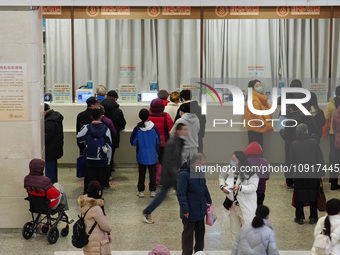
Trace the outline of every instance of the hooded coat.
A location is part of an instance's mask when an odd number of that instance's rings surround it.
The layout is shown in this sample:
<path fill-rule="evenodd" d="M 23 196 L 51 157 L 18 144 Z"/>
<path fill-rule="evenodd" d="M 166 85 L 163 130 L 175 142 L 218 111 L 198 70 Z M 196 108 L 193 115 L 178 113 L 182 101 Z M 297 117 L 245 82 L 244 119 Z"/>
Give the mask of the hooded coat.
<path fill-rule="evenodd" d="M 96 199 L 89 197 L 87 195 L 83 195 L 78 198 L 78 203 L 82 216 L 88 210 L 84 220 L 86 228 L 87 235 L 96 221 L 98 223 L 89 237 L 89 241 L 87 245 L 83 247 L 84 255 L 111 255 L 111 251 L 110 246 L 108 235 L 111 231 L 111 228 L 107 221 L 106 217 L 103 212 L 102 208 L 104 205 L 104 200 L 100 199 Z"/>
<path fill-rule="evenodd" d="M 245 119 L 246 129 L 249 131 L 254 131 L 260 133 L 265 133 L 272 132 L 273 130 L 272 122 L 266 120 L 271 119 L 271 115 L 256 115 L 251 112 L 248 107 L 248 101 L 246 102 L 245 111 Z M 271 108 L 271 106 L 268 102 L 268 100 L 266 96 L 257 92 L 253 89 L 252 98 L 252 103 L 255 109 L 260 110 L 267 110 Z M 251 124 L 252 126 L 248 126 L 248 121 L 253 119 L 258 119 L 263 121 L 263 125 L 261 126 L 262 122 L 258 121 L 252 121 Z M 255 125 L 257 127 L 251 127 Z"/>
<path fill-rule="evenodd" d="M 48 160 L 56 160 L 62 157 L 63 155 L 63 146 L 64 142 L 63 127 L 63 123 L 62 123 L 64 118 L 60 113 L 52 109 L 44 116 L 45 120 L 45 159 Z"/>
<path fill-rule="evenodd" d="M 180 218 L 185 221 L 198 221 L 203 220 L 206 215 L 207 211 L 207 204 L 211 204 L 212 202 L 206 183 L 205 174 L 201 172 L 196 172 L 191 166 L 189 161 L 183 165 L 179 171 L 178 176 L 177 197 L 179 202 L 180 208 Z M 187 218 L 183 216 L 187 213 L 189 213 L 189 217 Z"/>
<path fill-rule="evenodd" d="M 157 128 L 152 121 L 148 121 L 144 123 L 146 127 L 140 127 L 137 125 L 134 129 L 132 133 L 130 138 L 130 142 L 132 146 L 136 146 L 136 158 L 137 162 L 143 165 L 155 165 L 158 160 L 158 155 L 160 143 L 160 136 Z"/>
<path fill-rule="evenodd" d="M 249 144 L 244 152 L 250 165 L 252 166 L 256 166 L 258 171 L 257 170 L 257 174 L 259 178 L 259 182 L 258 186 L 257 193 L 264 194 L 266 189 L 266 182 L 269 178 L 270 176 L 270 172 L 268 168 L 268 164 L 267 160 L 262 157 L 263 153 L 262 149 L 258 142 L 253 142 Z"/>
<path fill-rule="evenodd" d="M 175 135 L 177 124 L 182 123 L 186 125 L 188 130 L 188 134 L 185 140 L 185 141 L 184 149 L 191 148 L 198 148 L 199 145 L 198 140 L 198 134 L 200 130 L 200 123 L 198 118 L 195 113 L 184 113 L 181 117 L 181 118 L 177 120 L 173 128 L 171 129 L 170 134 L 171 136 Z"/>
<path fill-rule="evenodd" d="M 122 111 L 119 107 L 119 104 L 114 101 L 114 99 L 108 98 L 101 102 L 101 104 L 104 108 L 105 109 L 105 113 L 104 115 L 109 118 L 112 122 L 116 130 L 117 135 L 116 136 L 114 140 L 113 138 L 113 148 L 117 148 L 119 147 L 120 139 L 120 132 L 125 129 L 126 123 L 123 112 Z"/>
<path fill-rule="evenodd" d="M 50 209 L 54 207 L 60 203 L 61 198 L 61 194 L 52 184 L 51 180 L 47 177 L 43 175 L 44 173 L 44 167 L 45 165 L 43 160 L 39 159 L 34 159 L 30 161 L 29 165 L 30 173 L 24 179 L 24 187 L 28 186 L 37 188 L 41 189 L 45 191 L 47 197 L 50 201 L 49 207 Z"/>
<path fill-rule="evenodd" d="M 153 100 L 152 101 L 150 105 L 150 111 L 149 120 L 153 122 L 158 129 L 160 137 L 160 146 L 163 147 L 165 146 L 166 142 L 169 138 L 169 132 L 173 126 L 173 122 L 171 119 L 170 115 L 164 112 L 165 107 L 163 103 L 162 99 L 157 98 Z"/>

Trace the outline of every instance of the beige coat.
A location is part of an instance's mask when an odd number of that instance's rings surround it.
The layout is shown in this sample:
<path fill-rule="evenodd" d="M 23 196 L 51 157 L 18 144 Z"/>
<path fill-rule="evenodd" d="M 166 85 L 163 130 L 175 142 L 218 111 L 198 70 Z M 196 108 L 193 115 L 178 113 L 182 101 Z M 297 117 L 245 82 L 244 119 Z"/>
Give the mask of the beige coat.
<path fill-rule="evenodd" d="M 111 254 L 110 243 L 109 244 L 108 234 L 112 230 L 108 223 L 101 207 L 104 205 L 104 201 L 101 199 L 97 199 L 91 198 L 86 195 L 83 195 L 78 198 L 78 202 L 82 216 L 90 208 L 91 208 L 87 213 L 85 217 L 86 233 L 88 233 L 92 227 L 95 222 L 97 222 L 97 224 L 89 238 L 89 242 L 84 248 L 83 246 L 83 251 L 85 255 L 107 255 Z"/>

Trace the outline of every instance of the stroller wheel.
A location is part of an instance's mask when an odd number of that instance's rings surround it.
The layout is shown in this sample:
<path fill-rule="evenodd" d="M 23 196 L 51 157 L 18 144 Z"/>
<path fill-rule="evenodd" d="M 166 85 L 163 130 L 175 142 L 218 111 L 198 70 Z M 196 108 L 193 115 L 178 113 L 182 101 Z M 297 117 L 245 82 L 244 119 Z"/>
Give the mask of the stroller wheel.
<path fill-rule="evenodd" d="M 57 227 L 54 227 L 50 228 L 47 234 L 47 238 L 49 243 L 52 244 L 56 243 L 59 237 L 59 232 Z"/>
<path fill-rule="evenodd" d="M 64 228 L 61 230 L 61 235 L 62 237 L 66 237 L 69 233 L 69 229 L 68 226 Z"/>
<path fill-rule="evenodd" d="M 31 238 L 34 232 L 34 224 L 32 222 L 28 222 L 23 226 L 22 233 L 23 237 L 28 240 L 29 239 Z"/>

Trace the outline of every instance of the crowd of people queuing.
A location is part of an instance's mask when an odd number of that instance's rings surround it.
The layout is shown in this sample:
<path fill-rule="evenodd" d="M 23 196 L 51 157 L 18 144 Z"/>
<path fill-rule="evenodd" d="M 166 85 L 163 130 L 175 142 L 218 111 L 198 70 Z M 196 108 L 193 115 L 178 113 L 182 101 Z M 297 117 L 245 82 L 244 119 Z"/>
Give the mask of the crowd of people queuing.
<path fill-rule="evenodd" d="M 146 170 L 149 170 L 149 184 L 150 197 L 155 198 L 142 212 L 143 220 L 149 224 L 155 223 L 150 215 L 162 202 L 171 188 L 176 189 L 180 210 L 180 217 L 183 223 L 182 242 L 182 255 L 204 254 L 205 217 L 212 201 L 205 179 L 206 157 L 203 153 L 203 141 L 206 120 L 197 101 L 192 101 L 190 89 L 169 94 L 166 90 L 160 90 L 157 99 L 152 100 L 149 109 L 141 109 L 138 115 L 140 120 L 134 128 L 130 138 L 131 145 L 136 147 L 136 159 L 138 163 L 138 173 L 137 196 L 141 198 L 145 197 L 145 182 Z M 263 146 L 264 134 L 274 130 L 270 115 L 259 116 L 252 113 L 245 104 L 245 119 L 247 124 L 250 119 L 262 120 L 265 125 L 257 127 L 247 125 L 249 144 L 244 151 L 235 151 L 230 157 L 230 166 L 235 168 L 236 172 L 221 172 L 219 178 L 220 189 L 225 195 L 224 207 L 230 220 L 231 234 L 234 245 L 232 255 L 253 254 L 278 254 L 273 228 L 268 224 L 269 208 L 263 205 L 265 199 L 266 183 L 270 174 L 259 171 L 247 172 L 241 171 L 242 167 L 253 166 L 268 166 L 268 161 L 263 156 Z M 105 187 L 109 187 L 109 180 L 113 178 L 115 149 L 119 148 L 120 133 L 126 126 L 124 115 L 117 102 L 118 96 L 116 91 L 106 91 L 104 86 L 100 86 L 97 90 L 98 97 L 90 97 L 87 101 L 87 109 L 77 115 L 77 141 L 79 152 L 85 159 L 84 193 L 78 200 L 82 215 L 91 208 L 86 218 L 88 231 L 95 221 L 99 223 L 88 245 L 84 249 L 84 254 L 110 254 L 109 245 L 112 241 L 110 234 L 111 229 L 105 218 L 104 203 L 102 196 Z M 330 148 L 329 163 L 340 163 L 340 85 L 335 89 L 335 97 L 330 100 L 325 111 L 319 108 L 316 95 L 311 91 L 311 100 L 304 105 L 311 115 L 304 115 L 296 105 L 287 105 L 286 117 L 280 114 L 279 119 L 286 119 L 287 127 L 280 127 L 280 134 L 285 143 L 285 165 L 308 164 L 324 164 L 323 154 L 319 145 L 325 123 L 330 123 L 329 135 Z M 303 208 L 307 202 L 310 208 L 309 224 L 316 224 L 314 236 L 323 232 L 332 239 L 332 254 L 340 254 L 340 200 L 332 199 L 327 202 L 327 216 L 318 219 L 317 208 L 318 192 L 323 175 L 306 176 L 302 173 L 286 173 L 287 188 L 294 188 L 294 201 L 296 209 L 294 222 L 303 225 L 305 219 Z M 63 137 L 62 132 L 62 115 L 45 105 L 46 166 L 45 175 L 52 181 L 42 184 L 46 190 L 60 188 L 51 186 L 57 182 L 57 159 L 62 156 Z M 248 86 L 252 88 L 252 96 L 253 106 L 260 111 L 272 108 L 264 94 L 264 85 L 258 80 L 251 80 Z M 31 178 L 33 174 L 42 178 L 43 161 L 35 160 L 30 163 Z M 331 190 L 340 189 L 337 173 L 332 172 L 330 176 Z M 148 254 L 170 254 L 169 250 L 163 246 L 157 246 Z M 300 80 L 292 80 L 290 87 L 302 87 Z M 287 98 L 300 98 L 299 93 L 290 93 Z M 64 192 L 56 192 L 60 202 Z M 297 126 L 288 125 L 291 120 L 296 120 Z M 161 189 L 156 196 L 158 184 Z"/>

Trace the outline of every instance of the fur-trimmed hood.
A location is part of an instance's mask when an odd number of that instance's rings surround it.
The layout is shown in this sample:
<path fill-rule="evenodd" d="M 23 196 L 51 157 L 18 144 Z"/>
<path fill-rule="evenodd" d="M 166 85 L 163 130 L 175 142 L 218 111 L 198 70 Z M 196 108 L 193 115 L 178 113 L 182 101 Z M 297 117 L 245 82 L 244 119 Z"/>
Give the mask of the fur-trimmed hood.
<path fill-rule="evenodd" d="M 83 195 L 78 198 L 78 204 L 81 209 L 81 210 L 90 208 L 94 206 L 100 206 L 100 207 L 104 206 L 104 200 L 102 199 L 97 199 L 90 197 L 87 196 L 89 195 Z"/>

